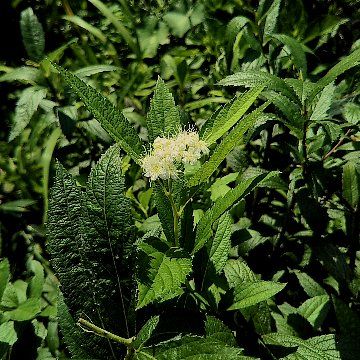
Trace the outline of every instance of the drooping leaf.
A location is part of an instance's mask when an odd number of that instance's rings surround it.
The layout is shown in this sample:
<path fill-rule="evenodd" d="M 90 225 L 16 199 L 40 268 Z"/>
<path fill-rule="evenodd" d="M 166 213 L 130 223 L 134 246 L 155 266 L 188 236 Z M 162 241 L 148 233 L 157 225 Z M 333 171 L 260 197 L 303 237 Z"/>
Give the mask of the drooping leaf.
<path fill-rule="evenodd" d="M 40 313 L 41 309 L 41 303 L 39 298 L 30 298 L 24 302 L 19 305 L 16 309 L 9 311 L 6 312 L 7 316 L 12 320 L 17 321 L 24 321 L 32 319 L 38 314 Z"/>
<path fill-rule="evenodd" d="M 75 75 L 57 65 L 54 65 L 66 82 L 81 99 L 89 110 L 102 126 L 121 147 L 137 162 L 139 162 L 143 151 L 140 139 L 135 130 L 122 113 L 122 112 L 114 107 L 109 100 L 92 87 L 87 85 Z"/>
<path fill-rule="evenodd" d="M 358 124 L 360 121 L 360 105 L 359 105 L 354 102 L 347 102 L 344 106 L 343 115 L 346 121 L 354 125 Z"/>
<path fill-rule="evenodd" d="M 207 316 L 205 324 L 205 328 L 206 338 L 208 339 L 212 339 L 216 341 L 222 342 L 227 345 L 232 346 L 236 346 L 236 341 L 233 334 L 229 328 L 223 323 L 218 319 L 213 316 Z"/>
<path fill-rule="evenodd" d="M 154 95 L 151 101 L 150 108 L 147 118 L 147 125 L 149 136 L 149 141 L 153 142 L 157 136 L 161 137 L 175 134 L 180 128 L 180 117 L 173 98 L 172 94 L 166 86 L 163 80 L 159 77 L 156 84 Z"/>
<path fill-rule="evenodd" d="M 280 11 L 281 0 L 277 0 L 273 1 L 269 9 L 266 14 L 266 17 L 264 27 L 264 40 L 268 36 L 272 34 L 277 31 L 276 30 Z"/>
<path fill-rule="evenodd" d="M 140 330 L 132 344 L 135 349 L 140 350 L 151 337 L 157 326 L 159 322 L 160 318 L 159 316 L 154 316 L 149 319 Z"/>
<path fill-rule="evenodd" d="M 307 72 L 307 64 L 305 52 L 301 43 L 292 37 L 284 34 L 273 34 L 270 36 L 276 39 L 286 46 L 290 51 L 293 61 L 297 69 L 302 72 L 303 77 L 306 78 Z"/>
<path fill-rule="evenodd" d="M 235 147 L 246 132 L 248 130 L 253 126 L 258 118 L 262 113 L 264 109 L 269 105 L 266 103 L 261 106 L 245 117 L 234 128 L 222 141 L 215 149 L 213 153 L 210 157 L 188 181 L 188 185 L 189 187 L 198 185 L 208 180 L 213 173 L 219 166 L 226 157 Z"/>
<path fill-rule="evenodd" d="M 34 275 L 30 281 L 29 286 L 29 297 L 38 298 L 41 296 L 45 279 L 44 273 L 44 269 L 42 265 L 39 261 L 35 260 L 30 260 L 28 263 L 28 269 L 33 272 Z"/>
<path fill-rule="evenodd" d="M 41 24 L 38 20 L 31 7 L 21 12 L 20 27 L 23 40 L 23 43 L 28 54 L 31 59 L 36 61 L 40 61 L 44 55 L 45 43 L 45 38 L 43 29 Z"/>
<path fill-rule="evenodd" d="M 0 303 L 2 298 L 2 297 L 6 287 L 10 279 L 10 265 L 8 259 L 5 258 L 0 261 Z"/>
<path fill-rule="evenodd" d="M 11 141 L 21 134 L 21 133 L 29 123 L 31 119 L 37 110 L 41 101 L 45 98 L 47 93 L 47 89 L 37 86 L 27 88 L 23 91 L 17 103 L 14 116 L 13 125 L 9 137 L 9 141 Z"/>
<path fill-rule="evenodd" d="M 38 81 L 41 76 L 41 72 L 42 71 L 37 68 L 32 67 L 28 66 L 24 66 L 22 67 L 16 68 L 0 76 L 0 82 L 9 81 L 9 82 L 16 81 L 20 81 L 26 83 L 34 84 Z"/>

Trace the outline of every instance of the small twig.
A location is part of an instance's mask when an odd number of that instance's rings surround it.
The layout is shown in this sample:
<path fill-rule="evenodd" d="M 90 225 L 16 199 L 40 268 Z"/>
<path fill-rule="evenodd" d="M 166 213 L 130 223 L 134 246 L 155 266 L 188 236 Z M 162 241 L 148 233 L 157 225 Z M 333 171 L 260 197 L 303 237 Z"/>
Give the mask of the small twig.
<path fill-rule="evenodd" d="M 90 322 L 82 318 L 80 318 L 77 324 L 85 331 L 93 333 L 98 336 L 106 338 L 122 344 L 128 347 L 130 347 L 131 346 L 134 339 L 134 337 L 130 338 L 124 338 L 114 334 L 93 324 Z"/>
<path fill-rule="evenodd" d="M 338 142 L 323 158 L 323 160 L 325 160 L 331 155 L 335 152 L 336 152 L 337 148 L 341 146 L 343 142 L 350 133 L 351 133 L 352 129 L 348 129 L 346 133 Z"/>

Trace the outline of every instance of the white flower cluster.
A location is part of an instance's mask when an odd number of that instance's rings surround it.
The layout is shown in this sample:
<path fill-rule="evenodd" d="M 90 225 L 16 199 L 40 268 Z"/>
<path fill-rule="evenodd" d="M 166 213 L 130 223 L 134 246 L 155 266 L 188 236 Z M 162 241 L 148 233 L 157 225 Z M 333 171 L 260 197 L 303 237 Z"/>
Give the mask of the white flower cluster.
<path fill-rule="evenodd" d="M 181 131 L 176 137 L 170 138 L 157 137 L 154 141 L 152 151 L 142 159 L 142 166 L 145 176 L 150 178 L 153 181 L 159 178 L 164 180 L 177 178 L 178 173 L 178 167 L 181 163 L 186 164 L 195 164 L 203 154 L 208 154 L 209 150 L 205 142 L 199 139 L 198 133 L 194 131 Z"/>

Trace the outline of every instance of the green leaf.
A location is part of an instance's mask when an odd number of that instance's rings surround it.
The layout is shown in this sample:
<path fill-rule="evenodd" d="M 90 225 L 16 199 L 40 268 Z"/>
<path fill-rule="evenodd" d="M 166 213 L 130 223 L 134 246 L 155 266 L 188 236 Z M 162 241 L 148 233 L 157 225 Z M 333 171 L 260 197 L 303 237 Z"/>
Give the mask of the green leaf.
<path fill-rule="evenodd" d="M 276 76 L 264 71 L 247 70 L 230 75 L 218 82 L 218 85 L 225 86 L 243 86 L 252 88 L 258 86 L 265 86 L 269 90 L 273 90 L 278 92 L 282 94 L 292 100 L 298 102 L 299 100 L 292 87 L 287 84 L 284 80 Z"/>
<path fill-rule="evenodd" d="M 63 16 L 63 20 L 64 19 L 82 28 L 87 31 L 93 35 L 103 43 L 106 43 L 107 39 L 106 36 L 101 30 L 87 22 L 83 19 L 82 18 L 75 15 L 70 15 L 72 16 Z"/>
<path fill-rule="evenodd" d="M 30 298 L 40 298 L 42 293 L 45 278 L 44 275 L 44 269 L 42 265 L 39 261 L 35 260 L 29 260 L 29 261 L 27 265 L 28 270 L 32 271 L 34 275 L 33 276 L 30 281 L 28 290 L 28 294 Z"/>
<path fill-rule="evenodd" d="M 326 291 L 314 280 L 308 275 L 305 273 L 299 271 L 295 271 L 295 275 L 296 275 L 300 284 L 308 296 L 313 297 L 320 295 L 326 295 Z"/>
<path fill-rule="evenodd" d="M 64 338 L 64 341 L 70 352 L 74 358 L 85 359 L 90 359 L 94 358 L 93 354 L 96 349 L 97 344 L 93 342 L 94 338 L 85 333 L 75 322 L 69 311 L 69 310 L 64 301 L 63 295 L 61 293 L 58 300 L 58 319 L 61 331 Z"/>
<path fill-rule="evenodd" d="M 227 261 L 229 252 L 231 247 L 232 219 L 228 212 L 225 212 L 219 219 L 217 227 L 214 238 L 207 245 L 209 249 L 209 259 L 213 265 L 215 269 L 216 273 L 220 273 L 223 269 Z"/>
<path fill-rule="evenodd" d="M 257 304 L 270 298 L 282 290 L 283 290 L 286 285 L 280 283 L 268 281 L 258 281 L 250 283 L 245 283 L 239 286 L 234 288 L 234 303 L 227 310 L 234 310 L 241 309 Z"/>
<path fill-rule="evenodd" d="M 305 120 L 301 114 L 301 110 L 299 106 L 287 97 L 281 94 L 279 94 L 274 91 L 268 91 L 264 92 L 264 96 L 270 101 L 283 113 L 284 117 L 282 120 L 285 125 L 289 127 L 299 139 L 302 138 L 303 129 Z"/>
<path fill-rule="evenodd" d="M 10 279 L 10 265 L 8 259 L 4 258 L 6 259 L 1 260 L 0 263 L 0 303 L 5 290 Z"/>
<path fill-rule="evenodd" d="M 255 87 L 244 94 L 238 97 L 233 101 L 229 107 L 224 107 L 218 114 L 214 119 L 210 119 L 212 124 L 211 123 L 211 127 L 206 125 L 206 130 L 202 136 L 202 140 L 206 141 L 207 144 L 211 144 L 215 142 L 234 126 L 237 122 L 246 112 L 254 102 L 259 95 L 265 87 L 263 84 L 262 86 Z"/>
<path fill-rule="evenodd" d="M 342 190 L 344 198 L 349 204 L 351 207 L 355 208 L 359 204 L 360 194 L 360 172 L 358 167 L 355 162 L 348 161 L 343 168 L 343 177 L 342 186 L 343 190 Z"/>
<path fill-rule="evenodd" d="M 205 328 L 206 338 L 209 339 L 213 339 L 214 341 L 218 341 L 230 346 L 236 346 L 236 341 L 233 334 L 231 330 L 218 319 L 213 316 L 207 316 L 206 319 Z"/>
<path fill-rule="evenodd" d="M 358 48 L 349 55 L 344 58 L 328 71 L 328 73 L 319 80 L 316 84 L 315 88 L 311 91 L 309 93 L 307 97 L 308 101 L 312 102 L 315 96 L 321 91 L 329 84 L 333 82 L 336 78 L 347 70 L 360 64 L 360 48 Z"/>
<path fill-rule="evenodd" d="M 74 72 L 74 75 L 78 76 L 80 78 L 84 78 L 93 75 L 105 72 L 109 72 L 118 71 L 119 67 L 111 65 L 91 65 L 82 68 Z"/>
<path fill-rule="evenodd" d="M 156 183 L 155 184 L 154 199 L 158 213 L 159 218 L 165 235 L 167 239 L 170 243 L 175 243 L 174 226 L 173 210 L 169 198 L 165 194 L 163 189 L 160 184 Z"/>
<path fill-rule="evenodd" d="M 317 102 L 310 118 L 310 120 L 317 121 L 328 119 L 329 117 L 328 113 L 333 103 L 333 100 L 336 88 L 334 84 L 335 83 L 331 83 L 328 85 L 323 89 Z"/>
<path fill-rule="evenodd" d="M 118 142 L 123 149 L 137 162 L 139 163 L 143 152 L 142 144 L 135 130 L 121 112 L 113 106 L 109 100 L 92 87 L 87 85 L 75 75 L 57 65 L 54 65 L 66 82 L 81 99 L 87 108 L 100 123 L 105 130 L 111 135 L 114 140 Z"/>
<path fill-rule="evenodd" d="M 7 316 L 12 320 L 19 321 L 24 321 L 32 319 L 38 314 L 40 313 L 41 309 L 41 303 L 39 298 L 30 298 L 24 302 L 19 305 L 16 309 L 6 312 Z"/>
<path fill-rule="evenodd" d="M 40 61 L 44 55 L 45 43 L 45 38 L 43 29 L 41 24 L 38 20 L 31 7 L 21 12 L 20 25 L 23 43 L 28 54 L 31 59 L 36 61 Z"/>
<path fill-rule="evenodd" d="M 294 64 L 298 70 L 302 72 L 303 78 L 306 78 L 307 72 L 307 64 L 305 52 L 301 43 L 295 39 L 287 35 L 283 34 L 272 34 L 271 37 L 274 38 L 279 41 L 286 46 L 289 50 L 292 56 Z"/>
<path fill-rule="evenodd" d="M 17 334 L 14 328 L 14 323 L 13 321 L 9 321 L 0 325 L 0 342 L 5 343 L 11 346 L 18 340 Z"/>
<path fill-rule="evenodd" d="M 0 204 L 0 211 L 9 212 L 25 212 L 29 210 L 26 208 L 36 203 L 36 200 L 28 199 L 18 199 L 20 200 L 9 201 L 5 203 Z"/>
<path fill-rule="evenodd" d="M 298 309 L 298 313 L 301 315 L 316 329 L 320 326 L 324 320 L 329 310 L 330 306 L 330 300 L 328 295 L 320 295 L 311 298 L 305 301 Z"/>
<path fill-rule="evenodd" d="M 187 276 L 192 270 L 190 257 L 180 250 L 168 250 L 164 253 L 162 249 L 152 243 L 142 242 L 139 245 L 144 257 L 142 264 L 148 264 L 148 267 L 141 268 L 138 275 L 138 297 L 137 310 L 153 302 L 162 302 L 181 295 L 183 291 L 180 285 L 184 284 Z"/>
<path fill-rule="evenodd" d="M 210 339 L 198 337 L 185 336 L 180 339 L 167 342 L 154 348 L 149 348 L 143 357 L 137 358 L 143 360 L 147 359 L 166 360 L 194 359 L 195 360 L 248 360 L 253 359 L 242 355 L 242 350 L 237 347 L 232 347 L 211 338 Z M 153 355 L 152 357 L 148 357 L 147 353 Z"/>
<path fill-rule="evenodd" d="M 207 241 L 212 235 L 212 226 L 215 221 L 227 210 L 236 202 L 242 199 L 251 191 L 257 186 L 263 182 L 276 175 L 276 172 L 272 172 L 265 174 L 261 174 L 257 176 L 247 179 L 242 182 L 233 189 L 228 191 L 225 195 L 217 200 L 213 206 L 213 207 L 206 211 L 204 215 L 200 220 L 197 226 L 196 231 L 195 246 L 193 252 L 194 253 L 201 249 Z"/>
<path fill-rule="evenodd" d="M 70 174 L 58 163 L 56 167 L 55 183 L 51 190 L 47 228 L 48 228 L 48 248 L 56 274 L 60 281 L 65 300 L 73 316 L 77 318 L 85 314 L 91 318 L 94 323 L 111 330 L 110 325 L 114 319 L 108 320 L 112 314 L 111 310 L 115 309 L 122 315 L 121 301 L 118 296 L 118 285 L 116 279 L 116 275 L 113 271 L 113 262 L 107 236 L 98 239 L 98 233 L 94 231 L 94 227 L 103 221 L 103 216 L 99 221 L 96 219 L 92 227 L 85 227 L 90 222 L 84 219 L 87 215 L 84 209 L 83 202 L 85 202 L 84 196 L 81 191 L 76 185 Z M 112 357 L 113 345 L 104 339 L 89 335 L 89 341 L 93 344 L 88 348 L 94 356 L 103 357 Z M 120 193 L 115 191 L 111 187 L 106 191 L 114 191 L 115 198 Z M 101 189 L 99 196 L 103 195 L 103 183 L 99 182 Z M 98 189 L 94 188 L 94 197 L 98 195 Z M 101 204 L 94 204 L 96 210 Z M 100 231 L 106 231 L 110 228 L 106 227 Z M 119 320 L 116 326 L 120 326 Z M 126 330 L 122 326 L 122 331 Z"/>
<path fill-rule="evenodd" d="M 46 96 L 47 92 L 47 89 L 36 86 L 27 88 L 23 91 L 18 101 L 16 106 L 14 119 L 13 124 L 9 137 L 9 141 L 11 141 L 21 134 L 21 133 L 29 123 L 31 119 L 37 110 L 40 103 Z"/>
<path fill-rule="evenodd" d="M 360 106 L 357 104 L 353 102 L 348 102 L 344 105 L 343 114 L 343 115 L 346 121 L 354 125 L 357 125 L 360 121 Z"/>
<path fill-rule="evenodd" d="M 244 135 L 255 123 L 258 118 L 264 110 L 268 105 L 268 103 L 266 103 L 261 106 L 245 117 L 234 128 L 222 141 L 215 149 L 209 160 L 204 163 L 198 170 L 188 181 L 188 186 L 190 187 L 198 185 L 208 180 L 213 173 L 219 166 L 229 153 L 238 145 L 239 141 Z"/>
<path fill-rule="evenodd" d="M 235 260 L 231 259 L 228 260 L 224 269 L 225 275 L 228 283 L 231 288 L 239 287 L 245 283 L 249 283 L 258 281 L 258 280 L 255 274 L 248 266 L 245 261 L 239 259 Z"/>
<path fill-rule="evenodd" d="M 142 348 L 145 344 L 151 337 L 157 326 L 159 322 L 160 318 L 159 316 L 154 316 L 149 319 L 141 329 L 137 335 L 135 340 L 134 340 L 132 344 L 134 348 L 138 350 Z"/>
<path fill-rule="evenodd" d="M 266 15 L 266 18 L 264 26 L 264 38 L 265 40 L 267 36 L 272 34 L 276 31 L 280 9 L 281 0 L 277 0 L 273 1 Z"/>
<path fill-rule="evenodd" d="M 289 335 L 285 335 L 277 333 L 272 333 L 270 334 L 263 335 L 263 339 L 266 344 L 272 345 L 283 346 L 287 348 L 297 348 L 296 352 L 293 357 L 288 357 L 288 359 L 297 360 L 341 360 L 340 354 L 337 350 L 337 343 L 334 335 L 324 335 L 316 337 L 311 338 L 307 340 L 303 340 L 294 336 Z"/>
<path fill-rule="evenodd" d="M 33 67 L 27 66 L 17 68 L 13 69 L 6 73 L 0 76 L 0 82 L 9 81 L 9 82 L 16 81 L 21 81 L 21 82 L 34 84 L 38 81 L 41 76 L 41 70 L 38 69 Z"/>
<path fill-rule="evenodd" d="M 147 125 L 149 136 L 149 140 L 152 144 L 156 137 L 162 137 L 175 134 L 181 129 L 179 112 L 176 107 L 172 94 L 166 86 L 163 80 L 159 77 L 156 84 L 155 92 L 150 104 L 150 109 L 147 118 Z"/>

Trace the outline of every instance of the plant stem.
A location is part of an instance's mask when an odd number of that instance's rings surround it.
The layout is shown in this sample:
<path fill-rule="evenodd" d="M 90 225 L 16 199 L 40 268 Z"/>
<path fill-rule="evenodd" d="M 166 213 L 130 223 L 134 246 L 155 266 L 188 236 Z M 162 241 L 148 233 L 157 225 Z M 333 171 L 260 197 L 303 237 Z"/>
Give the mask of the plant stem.
<path fill-rule="evenodd" d="M 177 209 L 174 199 L 172 195 L 172 184 L 170 179 L 169 178 L 168 185 L 168 191 L 164 194 L 166 194 L 170 202 L 172 209 L 173 213 L 174 225 L 174 233 L 175 243 L 175 247 L 179 247 L 179 221 L 180 215 L 178 210 Z"/>
<path fill-rule="evenodd" d="M 84 319 L 80 318 L 78 321 L 78 325 L 84 330 L 90 332 L 91 332 L 97 335 L 122 344 L 128 347 L 130 347 L 134 339 L 135 338 L 124 338 L 114 334 L 106 330 L 99 327 Z"/>

